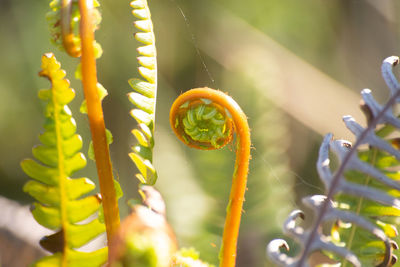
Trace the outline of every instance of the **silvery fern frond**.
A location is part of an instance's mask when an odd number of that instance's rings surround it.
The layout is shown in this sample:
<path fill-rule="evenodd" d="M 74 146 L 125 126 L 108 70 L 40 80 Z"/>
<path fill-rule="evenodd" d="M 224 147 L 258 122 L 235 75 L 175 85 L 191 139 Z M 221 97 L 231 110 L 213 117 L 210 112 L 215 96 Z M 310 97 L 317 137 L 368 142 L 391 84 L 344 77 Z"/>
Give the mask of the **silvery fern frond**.
<path fill-rule="evenodd" d="M 364 127 L 359 124 L 350 116 L 343 116 L 346 127 L 357 137 L 353 146 L 349 141 L 333 139 L 333 134 L 326 135 L 321 145 L 317 165 L 318 173 L 326 189 L 326 195 L 317 195 L 304 198 L 303 203 L 314 211 L 315 217 L 312 225 L 308 230 L 296 224 L 296 218 L 304 218 L 305 214 L 299 210 L 293 211 L 284 224 L 284 232 L 303 246 L 297 257 L 291 257 L 280 250 L 289 248 L 287 243 L 280 239 L 271 241 L 267 248 L 268 255 L 275 263 L 281 266 L 311 266 L 309 259 L 313 253 L 319 251 L 321 260 L 316 264 L 328 263 L 337 266 L 345 266 L 348 262 L 355 266 L 392 266 L 396 261 L 397 245 L 394 240 L 397 234 L 395 218 L 400 215 L 400 174 L 398 170 L 400 154 L 396 132 L 400 127 L 400 121 L 393 108 L 400 100 L 400 85 L 393 73 L 392 68 L 399 63 L 399 58 L 393 56 L 384 60 L 382 66 L 382 75 L 391 93 L 390 99 L 382 106 L 375 101 L 369 89 L 365 89 L 361 92 L 363 100 L 362 108 L 367 117 L 368 126 Z M 338 163 L 338 167 L 334 169 L 330 153 L 334 154 Z M 331 231 L 325 234 L 327 225 Z"/>

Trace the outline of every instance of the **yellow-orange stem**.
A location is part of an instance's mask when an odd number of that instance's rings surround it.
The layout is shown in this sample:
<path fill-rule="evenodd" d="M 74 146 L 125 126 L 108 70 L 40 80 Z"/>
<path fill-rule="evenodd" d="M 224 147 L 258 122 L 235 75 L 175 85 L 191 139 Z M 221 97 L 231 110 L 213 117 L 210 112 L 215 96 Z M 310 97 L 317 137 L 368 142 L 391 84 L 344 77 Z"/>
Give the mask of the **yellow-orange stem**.
<path fill-rule="evenodd" d="M 246 188 L 247 179 L 250 156 L 250 148 L 251 144 L 250 135 L 250 131 L 246 116 L 237 103 L 231 97 L 220 91 L 208 88 L 196 88 L 188 91 L 178 97 L 171 108 L 170 117 L 170 123 L 176 135 L 186 144 L 188 143 L 182 136 L 176 125 L 176 117 L 180 107 L 187 102 L 199 99 L 208 99 L 217 104 L 227 109 L 232 117 L 237 135 L 237 146 L 235 168 L 233 176 L 232 186 L 228 204 L 220 256 L 220 267 L 231 267 L 235 266 L 237 249 L 237 242 L 240 224 L 242 210 Z M 197 147 L 195 144 L 193 147 Z"/>
<path fill-rule="evenodd" d="M 77 45 L 76 45 L 74 41 L 75 37 L 71 27 L 71 22 L 72 4 L 72 0 L 62 0 L 61 5 L 61 31 L 63 46 L 66 51 L 70 56 L 75 57 L 79 57 L 81 54 L 81 48 Z"/>
<path fill-rule="evenodd" d="M 108 144 L 107 143 L 105 126 L 102 107 L 97 88 L 97 80 L 96 63 L 93 44 L 94 42 L 94 31 L 92 14 L 93 6 L 93 0 L 79 0 L 79 7 L 81 16 L 80 31 L 82 46 L 81 66 L 82 68 L 82 81 L 87 107 L 88 116 L 92 135 L 93 145 L 100 185 L 107 235 L 108 240 L 111 240 L 112 235 L 116 232 L 119 226 L 120 222 L 118 205 L 115 190 Z"/>

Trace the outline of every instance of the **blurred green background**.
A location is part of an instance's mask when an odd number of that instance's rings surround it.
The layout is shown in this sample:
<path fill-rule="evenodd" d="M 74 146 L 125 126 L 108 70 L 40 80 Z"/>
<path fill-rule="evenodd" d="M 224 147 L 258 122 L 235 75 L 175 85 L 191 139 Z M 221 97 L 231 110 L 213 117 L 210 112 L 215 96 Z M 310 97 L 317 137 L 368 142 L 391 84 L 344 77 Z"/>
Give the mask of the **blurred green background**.
<path fill-rule="evenodd" d="M 351 114 L 364 123 L 359 107 L 359 92 L 364 87 L 370 87 L 378 100 L 384 101 L 388 94 L 380 74 L 380 64 L 385 57 L 399 54 L 400 2 L 393 0 L 247 0 L 149 0 L 156 35 L 159 81 L 157 105 L 155 163 L 159 176 L 156 186 L 166 199 L 168 217 L 177 235 L 181 246 L 197 247 L 203 259 L 216 264 L 234 161 L 233 146 L 212 152 L 196 151 L 187 148 L 174 137 L 168 122 L 169 108 L 177 95 L 191 88 L 206 86 L 223 90 L 233 97 L 247 114 L 252 132 L 252 160 L 240 235 L 237 266 L 272 266 L 266 259 L 265 248 L 270 239 L 281 237 L 281 224 L 290 211 L 301 206 L 300 198 L 307 195 L 324 193 L 315 169 L 318 146 L 326 132 L 333 132 L 337 138 L 353 139 L 341 123 L 341 115 Z M 47 81 L 38 77 L 42 53 L 53 51 L 67 73 L 78 96 L 71 106 L 78 125 L 78 131 L 84 138 L 86 152 L 90 135 L 87 118 L 78 112 L 83 97 L 80 82 L 72 76 L 78 60 L 69 58 L 50 44 L 45 14 L 48 10 L 48 1 L 0 0 L 0 158 L 0 195 L 23 204 L 30 204 L 31 198 L 20 189 L 28 179 L 19 166 L 21 159 L 31 156 L 31 147 L 39 142 L 37 137 L 43 125 L 42 106 L 36 95 L 39 89 L 50 86 Z M 122 217 L 127 215 L 126 198 L 137 197 L 136 168 L 127 156 L 134 141 L 129 132 L 137 124 L 128 114 L 132 107 L 126 95 L 130 90 L 127 79 L 137 77 L 136 48 L 138 44 L 133 38 L 133 18 L 128 1 L 100 0 L 103 21 L 95 36 L 105 51 L 98 63 L 98 79 L 110 93 L 103 103 L 106 122 L 114 137 L 111 153 L 115 174 L 120 180 L 125 196 L 120 202 Z M 82 173 L 96 181 L 94 162 L 89 162 L 88 167 Z"/>

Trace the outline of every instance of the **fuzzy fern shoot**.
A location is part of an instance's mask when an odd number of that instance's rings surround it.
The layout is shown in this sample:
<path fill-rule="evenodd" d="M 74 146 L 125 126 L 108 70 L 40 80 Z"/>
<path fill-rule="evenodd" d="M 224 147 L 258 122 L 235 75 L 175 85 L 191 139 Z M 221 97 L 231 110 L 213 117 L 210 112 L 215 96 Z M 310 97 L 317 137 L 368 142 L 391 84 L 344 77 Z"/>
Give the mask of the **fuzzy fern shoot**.
<path fill-rule="evenodd" d="M 55 231 L 53 235 L 44 237 L 40 242 L 43 248 L 53 253 L 53 255 L 45 257 L 38 261 L 35 266 L 99 266 L 105 263 L 107 259 L 107 247 L 90 253 L 80 252 L 76 250 L 105 231 L 105 226 L 96 218 L 89 222 L 81 223 L 99 210 L 101 200 L 98 195 L 88 195 L 96 186 L 87 178 L 80 178 L 72 179 L 70 175 L 86 166 L 86 159 L 80 151 L 82 147 L 81 137 L 76 132 L 76 124 L 67 105 L 75 96 L 74 90 L 69 87 L 69 82 L 65 77 L 66 73 L 60 67 L 53 54 L 49 53 L 42 56 L 42 69 L 39 76 L 48 78 L 51 83 L 51 89 L 40 90 L 38 97 L 46 103 L 44 114 L 46 118 L 44 126 L 45 131 L 39 137 L 42 144 L 33 148 L 33 154 L 37 161 L 30 159 L 25 159 L 21 164 L 23 171 L 33 179 L 27 182 L 24 187 L 24 191 L 31 195 L 36 201 L 32 208 L 32 213 L 37 222 L 46 227 Z"/>
<path fill-rule="evenodd" d="M 220 252 L 219 256 L 220 260 L 220 267 L 234 267 L 236 263 L 237 245 L 242 210 L 246 188 L 251 145 L 250 132 L 246 116 L 240 107 L 233 99 L 223 92 L 209 88 L 196 88 L 188 91 L 179 96 L 172 105 L 170 112 L 170 125 L 177 137 L 184 143 L 190 147 L 207 150 L 219 149 L 234 139 L 232 134 L 237 133 L 236 144 L 236 158 L 231 190 L 228 204 Z"/>

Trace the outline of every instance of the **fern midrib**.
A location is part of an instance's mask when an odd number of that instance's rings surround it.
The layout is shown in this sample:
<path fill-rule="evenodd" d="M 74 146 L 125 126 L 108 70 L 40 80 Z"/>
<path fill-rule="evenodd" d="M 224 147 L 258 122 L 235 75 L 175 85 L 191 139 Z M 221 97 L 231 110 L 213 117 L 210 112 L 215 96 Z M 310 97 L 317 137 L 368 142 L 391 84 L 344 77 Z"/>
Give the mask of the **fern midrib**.
<path fill-rule="evenodd" d="M 143 91 L 138 85 L 131 84 L 132 89 L 136 92 L 130 99 L 137 109 L 131 110 L 131 115 L 139 123 L 143 123 L 139 114 L 136 115 L 132 112 L 139 111 L 143 112 L 150 117 L 144 123 L 149 129 L 150 133 L 145 133 L 142 128 L 136 131 L 146 136 L 146 144 L 141 144 L 141 137 L 134 134 L 139 144 L 136 146 L 132 147 L 133 151 L 129 155 L 139 171 L 136 175 L 140 182 L 145 184 L 152 185 L 156 182 L 157 174 L 153 164 L 153 156 L 156 108 L 157 88 L 158 81 L 157 72 L 157 52 L 155 46 L 155 42 L 154 27 L 151 19 L 151 15 L 147 0 L 133 0 L 130 4 L 133 9 L 132 12 L 135 18 L 134 26 L 138 30 L 134 35 L 135 39 L 142 44 L 137 49 L 139 56 L 137 57 L 139 65 L 138 70 L 141 78 L 135 80 L 151 85 L 148 89 Z M 142 145 L 150 152 L 146 155 L 139 153 Z M 148 98 L 152 105 L 146 105 L 146 100 L 141 101 L 141 97 Z M 150 35 L 150 37 L 142 38 L 140 34 Z M 150 94 L 144 93 L 148 90 L 152 90 Z M 151 164 L 147 166 L 146 160 Z M 140 95 L 136 97 L 136 93 Z M 140 11 L 142 13 L 135 13 Z"/>
<path fill-rule="evenodd" d="M 61 132 L 61 128 L 60 121 L 59 112 L 61 109 L 59 104 L 57 101 L 55 91 L 52 85 L 52 100 L 54 107 L 54 113 L 55 127 L 57 147 L 58 163 L 59 182 L 60 196 L 61 223 L 61 225 L 63 232 L 63 251 L 61 263 L 61 267 L 67 267 L 68 252 L 67 239 L 68 226 L 67 209 L 66 205 L 68 200 L 67 197 L 65 182 L 66 180 L 64 155 L 62 143 L 63 139 Z"/>
<path fill-rule="evenodd" d="M 352 245 L 357 228 L 358 228 L 357 225 L 353 225 L 350 234 L 350 236 L 347 242 L 347 248 L 351 251 L 352 249 Z M 364 197 L 360 197 L 358 201 L 357 207 L 355 213 L 355 214 L 359 215 L 361 211 L 363 205 L 364 199 Z M 376 161 L 377 149 L 375 148 L 371 150 L 372 155 L 371 159 L 369 163 L 373 166 L 375 165 Z M 367 186 L 371 180 L 371 177 L 368 175 L 367 174 L 366 179 L 364 185 Z M 342 263 L 342 267 L 346 267 L 348 262 L 347 260 L 343 259 Z"/>
<path fill-rule="evenodd" d="M 154 83 L 153 84 L 155 85 L 154 94 L 154 100 L 155 98 L 154 105 L 154 113 L 153 111 L 154 117 L 153 122 L 152 133 L 154 136 L 155 128 L 155 122 L 156 106 L 157 108 L 156 101 L 157 97 L 158 81 L 158 76 L 159 75 L 155 75 Z M 151 23 L 151 29 L 150 31 L 153 36 L 153 40 L 155 40 L 154 30 L 154 27 L 151 19 L 151 15 L 148 3 L 146 3 L 146 8 L 149 15 L 149 19 Z M 156 73 L 157 74 L 157 49 L 155 49 L 153 58 L 155 59 L 154 68 L 154 69 Z M 155 41 L 153 43 L 154 47 L 155 45 Z M 151 159 L 151 163 L 153 160 L 154 159 Z M 152 68 L 147 68 L 150 69 Z M 151 81 L 150 83 L 152 83 Z"/>

